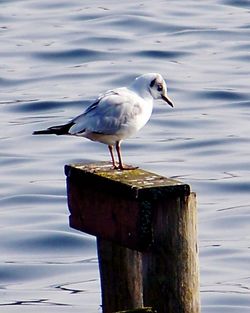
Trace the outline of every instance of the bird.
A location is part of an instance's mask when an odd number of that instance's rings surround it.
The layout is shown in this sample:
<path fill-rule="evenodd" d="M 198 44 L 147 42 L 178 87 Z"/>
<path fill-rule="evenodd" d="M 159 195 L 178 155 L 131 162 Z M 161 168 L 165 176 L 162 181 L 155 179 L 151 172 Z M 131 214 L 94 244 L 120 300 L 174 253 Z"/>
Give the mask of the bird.
<path fill-rule="evenodd" d="M 133 135 L 143 127 L 147 123 L 151 116 L 153 108 L 153 100 L 161 99 L 173 108 L 173 101 L 169 97 L 167 91 L 167 86 L 165 81 L 161 75 L 157 73 L 146 73 L 134 79 L 132 83 L 126 87 L 121 87 L 109 90 L 99 95 L 85 111 L 81 114 L 72 119 L 68 123 L 61 125 L 53 126 L 43 130 L 38 130 L 33 132 L 34 135 L 52 134 L 59 135 L 67 135 L 84 137 L 107 145 L 110 153 L 113 169 L 124 170 L 135 169 L 135 167 L 124 165 L 121 150 L 121 145 L 122 141 Z M 116 162 L 114 154 L 114 146 L 117 152 L 118 162 Z"/>

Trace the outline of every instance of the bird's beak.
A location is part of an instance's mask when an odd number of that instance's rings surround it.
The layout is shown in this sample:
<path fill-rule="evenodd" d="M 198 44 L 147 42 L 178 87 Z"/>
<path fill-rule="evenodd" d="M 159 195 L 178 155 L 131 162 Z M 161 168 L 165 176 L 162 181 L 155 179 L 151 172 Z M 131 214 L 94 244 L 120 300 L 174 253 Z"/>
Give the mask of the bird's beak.
<path fill-rule="evenodd" d="M 164 101 L 168 103 L 171 107 L 174 107 L 173 103 L 167 95 L 163 95 L 161 96 Z"/>

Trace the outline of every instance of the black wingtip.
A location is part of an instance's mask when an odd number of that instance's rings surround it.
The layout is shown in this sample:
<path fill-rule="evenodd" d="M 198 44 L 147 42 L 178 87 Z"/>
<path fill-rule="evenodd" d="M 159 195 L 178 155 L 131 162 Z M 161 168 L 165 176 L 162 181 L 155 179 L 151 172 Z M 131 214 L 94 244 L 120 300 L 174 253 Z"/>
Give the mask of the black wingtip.
<path fill-rule="evenodd" d="M 47 130 L 42 130 L 40 131 L 35 131 L 31 134 L 34 135 L 47 134 L 48 134 L 52 133 Z"/>
<path fill-rule="evenodd" d="M 39 135 L 44 134 L 44 131 L 42 130 L 36 130 L 34 131 L 33 131 L 32 135 Z"/>
<path fill-rule="evenodd" d="M 69 130 L 74 124 L 75 123 L 71 122 L 70 123 L 62 125 L 54 126 L 47 129 L 43 130 L 34 131 L 33 134 L 34 135 L 53 134 L 58 135 L 65 135 L 69 134 Z"/>

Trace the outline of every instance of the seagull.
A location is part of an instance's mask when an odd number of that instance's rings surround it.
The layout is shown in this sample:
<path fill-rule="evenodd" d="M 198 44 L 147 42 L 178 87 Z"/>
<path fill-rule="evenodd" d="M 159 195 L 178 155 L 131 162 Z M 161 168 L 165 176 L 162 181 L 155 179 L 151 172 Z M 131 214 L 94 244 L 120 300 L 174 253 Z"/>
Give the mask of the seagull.
<path fill-rule="evenodd" d="M 138 77 L 127 87 L 122 87 L 106 91 L 102 94 L 82 113 L 65 124 L 56 126 L 49 127 L 48 129 L 35 131 L 32 133 L 35 135 L 47 134 L 64 135 L 70 135 L 84 137 L 93 141 L 97 141 L 107 145 L 111 156 L 113 168 L 121 170 L 135 169 L 135 167 L 125 166 L 123 163 L 121 151 L 121 142 L 134 134 L 144 126 L 148 121 L 152 113 L 154 99 L 161 99 L 173 107 L 173 103 L 168 96 L 166 83 L 161 75 L 157 73 L 148 73 Z M 115 146 L 119 163 L 116 163 L 113 151 Z"/>

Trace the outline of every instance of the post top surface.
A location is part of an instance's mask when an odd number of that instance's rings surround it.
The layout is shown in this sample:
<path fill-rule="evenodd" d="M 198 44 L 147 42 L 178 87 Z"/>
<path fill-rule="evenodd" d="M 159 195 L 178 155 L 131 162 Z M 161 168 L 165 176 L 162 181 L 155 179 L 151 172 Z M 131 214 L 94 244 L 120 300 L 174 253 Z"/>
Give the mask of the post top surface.
<path fill-rule="evenodd" d="M 100 177 L 100 178 L 127 186 L 129 189 L 138 190 L 145 190 L 159 188 L 168 188 L 182 190 L 182 189 L 189 193 L 190 189 L 189 185 L 183 183 L 177 180 L 169 178 L 153 173 L 144 170 L 139 168 L 132 170 L 122 170 L 124 171 L 114 169 L 110 163 L 106 162 L 99 163 L 92 163 L 88 164 L 80 163 L 76 164 L 66 165 L 65 170 L 66 175 L 68 176 L 70 171 L 71 170 L 96 176 L 96 178 Z"/>

